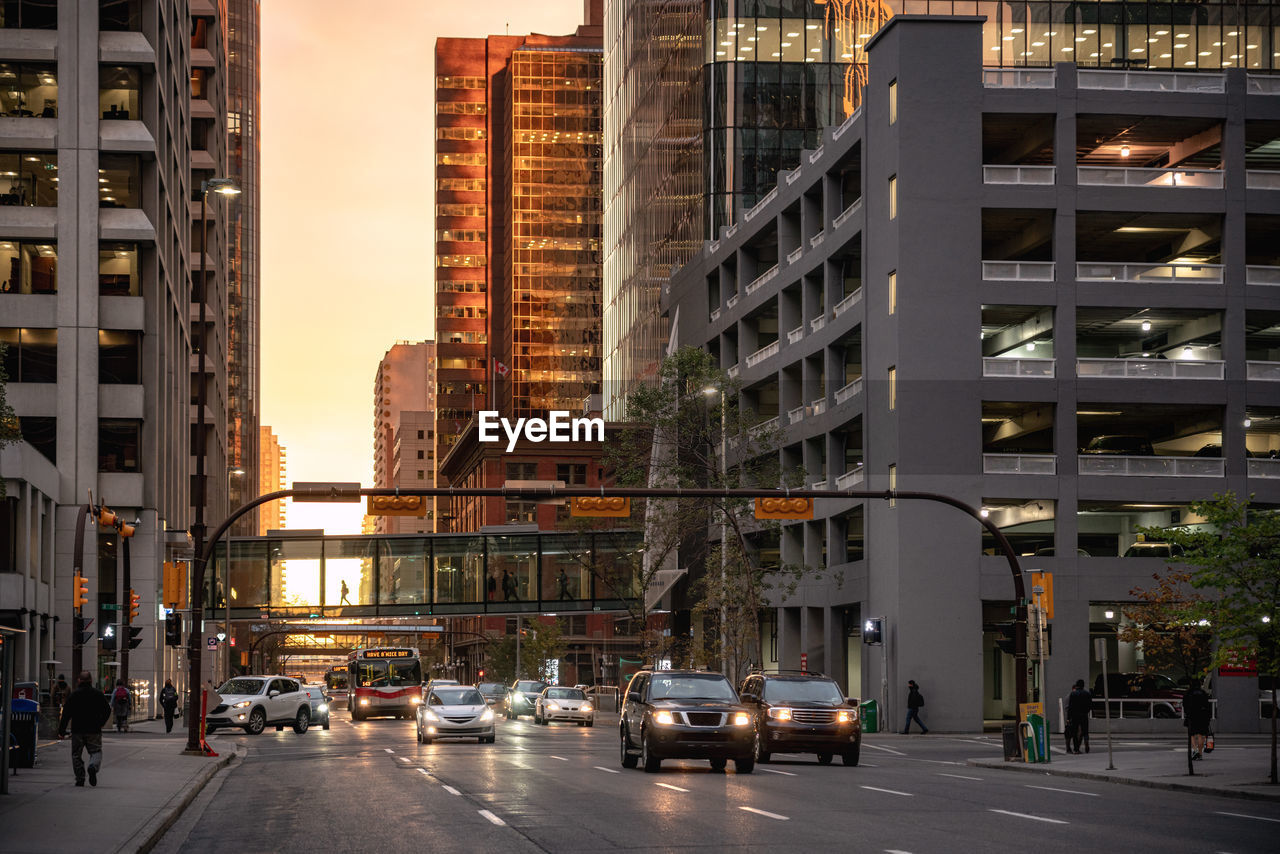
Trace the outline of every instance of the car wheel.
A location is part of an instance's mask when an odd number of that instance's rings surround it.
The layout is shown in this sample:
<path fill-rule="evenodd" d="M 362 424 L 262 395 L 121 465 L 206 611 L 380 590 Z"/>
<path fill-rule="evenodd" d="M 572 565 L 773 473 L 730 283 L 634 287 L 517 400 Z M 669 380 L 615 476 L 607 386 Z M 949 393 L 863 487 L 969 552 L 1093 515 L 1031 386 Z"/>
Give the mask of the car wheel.
<path fill-rule="evenodd" d="M 833 754 L 829 753 L 819 753 L 817 758 L 820 765 L 831 765 L 833 758 Z"/>
<path fill-rule="evenodd" d="M 415 725 L 415 731 L 417 742 L 420 744 L 424 743 L 423 734 L 420 725 Z"/>
<path fill-rule="evenodd" d="M 482 743 L 494 744 L 496 741 L 496 735 L 491 735 L 482 739 Z"/>
<path fill-rule="evenodd" d="M 330 722 L 328 718 L 326 718 L 322 725 L 322 729 L 326 731 L 330 729 Z"/>
<path fill-rule="evenodd" d="M 625 768 L 632 769 L 637 767 L 638 759 L 636 755 L 630 753 L 628 749 L 628 736 L 625 728 L 620 727 L 620 753 L 621 765 Z"/>
<path fill-rule="evenodd" d="M 254 708 L 250 715 L 248 722 L 245 727 L 245 731 L 249 734 L 254 735 L 258 735 L 262 733 L 266 725 L 266 718 L 265 711 L 260 708 Z"/>
<path fill-rule="evenodd" d="M 739 774 L 752 774 L 755 764 L 754 758 L 749 757 L 735 759 L 735 771 Z"/>
<path fill-rule="evenodd" d="M 714 758 L 710 760 L 710 766 L 713 771 L 722 772 L 726 769 L 728 762 L 727 758 Z"/>
<path fill-rule="evenodd" d="M 661 759 L 653 755 L 650 746 L 650 737 L 648 732 L 643 732 L 641 738 L 641 748 L 640 763 L 646 773 L 654 773 L 660 771 Z"/>
<path fill-rule="evenodd" d="M 767 749 L 767 743 L 764 735 L 757 729 L 754 736 L 754 760 L 766 765 L 771 760 L 771 754 Z"/>
<path fill-rule="evenodd" d="M 844 765 L 850 767 L 857 766 L 860 755 L 860 743 L 856 743 L 842 754 L 842 761 Z"/>
<path fill-rule="evenodd" d="M 428 745 L 432 744 L 432 738 L 428 736 L 423 736 L 421 744 Z"/>
<path fill-rule="evenodd" d="M 594 721 L 592 720 L 593 721 L 588 721 L 584 723 L 585 728 L 586 727 L 593 727 Z"/>
<path fill-rule="evenodd" d="M 1170 706 L 1157 705 L 1154 710 L 1154 718 L 1169 719 L 1179 717 Z"/>
<path fill-rule="evenodd" d="M 302 707 L 298 712 L 293 725 L 293 729 L 296 734 L 304 734 L 310 726 L 310 715 L 308 709 Z"/>

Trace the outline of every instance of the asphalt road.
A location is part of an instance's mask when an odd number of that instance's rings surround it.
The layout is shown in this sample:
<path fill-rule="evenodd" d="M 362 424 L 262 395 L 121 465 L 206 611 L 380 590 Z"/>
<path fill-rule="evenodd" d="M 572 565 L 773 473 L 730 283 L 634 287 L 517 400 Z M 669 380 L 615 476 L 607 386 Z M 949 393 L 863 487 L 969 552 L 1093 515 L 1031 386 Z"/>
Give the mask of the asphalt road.
<path fill-rule="evenodd" d="M 985 737 L 871 735 L 865 738 L 860 767 L 819 766 L 813 756 L 779 757 L 748 775 L 712 772 L 706 762 L 666 760 L 658 774 L 620 768 L 614 719 L 602 717 L 594 728 L 499 721 L 497 744 L 483 745 L 471 740 L 417 745 L 411 721 L 376 720 L 354 723 L 338 712 L 330 730 L 268 732 L 256 737 L 231 735 L 248 748 L 246 758 L 220 774 L 155 849 L 159 852 L 503 851 L 597 852 L 603 850 L 664 851 L 752 849 L 782 851 L 901 852 L 1037 851 L 1054 852 L 1268 852 L 1280 850 L 1280 805 L 1088 781 L 973 768 L 964 764 L 966 758 L 999 756 L 999 742 Z"/>

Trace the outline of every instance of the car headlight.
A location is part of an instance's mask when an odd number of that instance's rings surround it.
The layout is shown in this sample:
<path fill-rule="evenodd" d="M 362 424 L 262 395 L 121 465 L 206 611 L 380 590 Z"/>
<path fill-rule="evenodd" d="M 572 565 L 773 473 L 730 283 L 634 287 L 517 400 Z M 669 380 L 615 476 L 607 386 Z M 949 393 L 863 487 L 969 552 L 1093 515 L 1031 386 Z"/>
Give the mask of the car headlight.
<path fill-rule="evenodd" d="M 487 708 L 480 714 L 480 720 L 483 722 L 488 722 L 494 720 L 494 713 L 491 708 Z"/>
<path fill-rule="evenodd" d="M 738 712 L 733 715 L 733 726 L 749 726 L 751 723 L 751 716 L 745 712 Z"/>
<path fill-rule="evenodd" d="M 426 721 L 439 722 L 439 716 L 433 711 L 429 709 L 424 709 L 422 712 L 422 716 Z"/>
<path fill-rule="evenodd" d="M 846 723 L 851 722 L 857 719 L 857 712 L 852 710 L 839 710 L 837 713 L 837 722 L 842 723 Z"/>
<path fill-rule="evenodd" d="M 370 700 L 366 697 L 367 698 L 359 698 L 359 705 L 366 706 L 370 704 Z"/>
<path fill-rule="evenodd" d="M 416 705 L 421 703 L 421 696 L 413 696 L 410 703 Z"/>
<path fill-rule="evenodd" d="M 546 707 L 550 710 L 559 710 L 559 705 L 553 702 L 548 702 Z"/>
<path fill-rule="evenodd" d="M 585 703 L 581 705 L 580 710 L 585 713 L 589 713 L 593 710 L 590 703 Z"/>
<path fill-rule="evenodd" d="M 235 709 L 248 707 L 253 702 L 249 700 L 245 700 L 234 704 L 231 708 Z"/>
<path fill-rule="evenodd" d="M 654 723 L 661 725 L 670 725 L 674 724 L 674 717 L 671 711 L 661 710 L 655 713 L 654 718 Z"/>
<path fill-rule="evenodd" d="M 329 707 L 327 703 L 323 703 L 318 706 L 318 712 L 329 712 Z"/>
<path fill-rule="evenodd" d="M 788 708 L 769 708 L 767 712 L 768 717 L 779 720 L 788 721 L 792 719 L 792 710 Z"/>

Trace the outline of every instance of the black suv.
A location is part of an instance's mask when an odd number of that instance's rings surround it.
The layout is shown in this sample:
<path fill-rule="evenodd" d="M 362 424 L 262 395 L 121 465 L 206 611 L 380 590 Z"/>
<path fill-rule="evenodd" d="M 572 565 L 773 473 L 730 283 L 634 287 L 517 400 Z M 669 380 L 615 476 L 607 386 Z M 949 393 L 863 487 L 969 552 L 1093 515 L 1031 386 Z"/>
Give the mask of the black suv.
<path fill-rule="evenodd" d="M 737 773 L 748 774 L 754 770 L 751 713 L 739 703 L 737 694 L 728 679 L 719 673 L 690 670 L 646 671 L 637 672 L 629 684 L 620 716 L 620 751 L 623 768 L 634 768 L 640 763 L 646 772 L 658 772 L 662 760 L 669 758 L 709 759 L 713 770 L 723 771 L 729 759 L 733 759 Z"/>
<path fill-rule="evenodd" d="M 772 753 L 816 753 L 820 764 L 830 764 L 834 755 L 840 755 L 845 766 L 857 766 L 860 757 L 861 723 L 856 699 L 844 697 L 834 679 L 815 673 L 758 673 L 747 676 L 740 693 L 742 702 L 754 712 L 754 757 L 757 762 L 768 763 Z"/>

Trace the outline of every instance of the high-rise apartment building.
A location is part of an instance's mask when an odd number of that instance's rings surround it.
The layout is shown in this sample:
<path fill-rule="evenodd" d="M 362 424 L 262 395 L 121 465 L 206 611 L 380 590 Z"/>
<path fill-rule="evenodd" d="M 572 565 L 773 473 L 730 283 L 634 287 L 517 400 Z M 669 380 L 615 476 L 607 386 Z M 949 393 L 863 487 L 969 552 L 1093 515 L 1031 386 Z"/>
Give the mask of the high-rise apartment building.
<path fill-rule="evenodd" d="M 600 1 L 586 3 L 586 21 L 573 36 L 492 36 L 482 39 L 438 39 L 436 47 L 436 334 L 439 358 L 436 458 L 443 458 L 478 409 L 495 408 L 520 417 L 554 409 L 576 409 L 599 385 L 600 145 L 601 54 Z"/>
<path fill-rule="evenodd" d="M 437 345 L 432 341 L 398 343 L 388 350 L 379 364 L 375 379 L 374 400 L 374 485 L 378 487 L 413 486 L 432 486 L 435 476 L 434 439 L 434 414 L 436 405 Z M 431 517 L 430 513 L 424 520 L 414 517 L 378 517 L 375 532 L 381 534 L 406 532 L 431 531 Z"/>
<path fill-rule="evenodd" d="M 259 427 L 258 449 L 259 457 L 256 469 L 258 478 L 257 495 L 263 495 L 286 488 L 287 466 L 287 457 L 286 448 L 282 445 L 270 426 L 263 425 Z M 282 500 L 274 500 L 258 507 L 256 528 L 263 534 L 272 530 L 284 530 L 286 521 L 286 503 Z"/>
<path fill-rule="evenodd" d="M 703 240 L 715 238 L 772 190 L 779 174 L 801 165 L 801 150 L 816 149 L 821 128 L 838 125 L 857 108 L 867 75 L 865 44 L 892 15 L 983 15 L 983 65 L 1045 67 L 1068 60 L 1089 67 L 1139 71 L 1240 68 L 1266 70 L 1277 64 L 1272 32 L 1280 20 L 1280 6 L 1230 0 L 1130 2 L 960 2 L 956 0 L 726 0 L 657 4 L 638 0 L 610 3 L 605 20 L 605 64 L 604 387 L 607 416 L 622 419 L 628 391 L 655 374 L 667 340 L 667 326 L 658 307 L 660 285 L 695 253 Z"/>
<path fill-rule="evenodd" d="M 26 630 L 18 641 L 18 678 L 45 681 L 44 660 L 72 661 L 72 561 L 81 508 L 89 494 L 137 526 L 128 548 L 128 563 L 117 532 L 87 524 L 83 560 L 96 636 L 84 649 L 84 665 L 99 679 L 115 674 L 116 652 L 102 651 L 98 640 L 132 587 L 141 597 L 141 646 L 131 652 L 130 678 L 142 713 L 154 713 L 153 703 L 166 676 L 185 689 L 176 650 L 165 647 L 157 624 L 162 562 L 180 557 L 191 518 L 191 353 L 207 339 L 195 328 L 192 273 L 199 249 L 190 227 L 198 175 L 218 168 L 223 148 L 217 77 L 223 50 L 218 6 L 169 0 L 105 0 L 99 3 L 5 3 L 0 13 L 0 110 L 5 116 L 0 145 L 0 340 L 7 344 L 8 397 L 19 418 L 23 440 L 0 453 L 7 498 L 0 502 L 0 620 Z M 210 339 L 211 371 L 221 374 L 222 343 Z M 215 315 L 224 303 L 213 284 L 206 288 Z M 215 239 L 208 248 L 214 271 L 222 244 Z"/>

